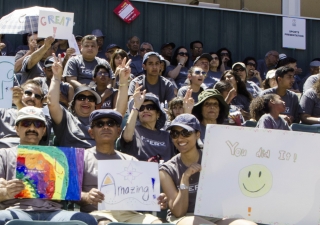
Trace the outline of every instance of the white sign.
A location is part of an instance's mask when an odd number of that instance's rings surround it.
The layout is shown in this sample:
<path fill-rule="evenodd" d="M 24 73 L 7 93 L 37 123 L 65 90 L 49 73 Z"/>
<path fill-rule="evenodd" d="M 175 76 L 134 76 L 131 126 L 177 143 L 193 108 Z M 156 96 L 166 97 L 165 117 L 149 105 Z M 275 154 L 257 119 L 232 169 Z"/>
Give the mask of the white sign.
<path fill-rule="evenodd" d="M 1 73 L 0 80 L 0 107 L 3 108 L 11 108 L 12 106 L 12 93 L 11 88 L 13 87 L 14 73 L 14 67 L 15 57 L 5 56 L 0 56 L 0 69 Z"/>
<path fill-rule="evenodd" d="M 281 225 L 296 225 L 317 224 L 320 220 L 320 148 L 318 144 L 320 136 L 319 134 L 252 128 L 217 125 L 207 125 L 199 184 L 195 211 L 195 215 L 223 218 L 243 218 L 264 224 Z"/>
<path fill-rule="evenodd" d="M 76 55 L 80 55 L 81 54 L 76 40 L 74 35 L 72 34 L 68 39 L 68 43 L 70 48 L 74 48 L 75 49 L 75 53 Z"/>
<path fill-rule="evenodd" d="M 74 17 L 74 13 L 62 12 L 58 12 L 46 11 L 40 10 L 39 14 L 38 29 L 38 37 L 40 37 L 45 38 L 49 36 L 53 36 L 56 39 L 69 39 L 73 32 Z"/>
<path fill-rule="evenodd" d="M 98 175 L 98 187 L 105 197 L 103 202 L 98 204 L 98 210 L 137 210 L 160 211 L 160 207 L 157 203 L 157 199 L 160 194 L 159 166 L 157 163 L 123 160 L 98 160 L 98 166 L 99 170 Z"/>
<path fill-rule="evenodd" d="M 305 50 L 306 48 L 306 20 L 304 19 L 285 17 L 283 17 L 283 48 L 288 48 L 301 49 Z"/>

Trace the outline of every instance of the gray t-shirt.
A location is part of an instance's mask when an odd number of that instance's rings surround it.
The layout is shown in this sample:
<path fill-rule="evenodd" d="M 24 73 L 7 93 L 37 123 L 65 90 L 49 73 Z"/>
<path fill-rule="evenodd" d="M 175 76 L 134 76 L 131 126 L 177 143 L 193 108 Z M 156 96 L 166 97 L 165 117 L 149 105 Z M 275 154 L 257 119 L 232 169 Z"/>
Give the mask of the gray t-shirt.
<path fill-rule="evenodd" d="M 251 99 L 249 99 L 245 96 L 241 94 L 236 94 L 238 95 L 234 97 L 231 102 L 231 105 L 233 105 L 247 112 L 249 112 L 250 100 Z"/>
<path fill-rule="evenodd" d="M 114 96 L 118 93 L 118 89 L 116 89 L 112 88 L 112 92 L 113 91 L 111 95 L 107 98 L 105 100 L 102 104 L 101 107 L 101 109 L 114 109 L 113 104 L 114 106 Z M 92 88 L 95 90 L 96 92 L 96 88 Z"/>
<path fill-rule="evenodd" d="M 206 87 L 207 88 L 211 88 L 209 89 L 213 88 L 214 85 L 219 81 L 220 81 L 221 76 L 221 72 L 214 72 L 209 70 L 205 78 L 203 83 Z"/>
<path fill-rule="evenodd" d="M 146 128 L 141 125 L 136 125 L 134 133 L 133 138 L 131 142 L 125 142 L 122 134 L 120 141 L 121 151 L 126 153 L 135 157 L 141 161 L 147 161 L 152 157 L 157 155 L 157 154 L 161 155 L 161 156 L 164 161 L 168 161 L 170 159 L 174 156 L 174 146 L 171 139 L 169 134 L 167 131 L 159 130 L 151 130 Z"/>
<path fill-rule="evenodd" d="M 159 170 L 162 170 L 166 172 L 171 177 L 173 182 L 175 186 L 179 189 L 181 181 L 181 180 L 183 173 L 189 168 L 182 162 L 181 158 L 181 154 L 179 153 L 170 160 L 160 166 Z M 196 200 L 197 193 L 200 174 L 200 172 L 198 172 L 190 176 L 189 181 L 189 197 L 188 208 L 187 213 L 194 213 L 194 211 Z M 199 155 L 198 165 L 199 164 L 201 164 L 202 155 L 202 151 L 198 149 Z M 168 211 L 168 215 L 172 215 L 169 209 Z"/>
<path fill-rule="evenodd" d="M 43 199 L 12 199 L 0 202 L 0 209 L 5 209 L 10 207 L 27 211 L 33 211 L 37 210 L 42 211 L 53 211 L 61 209 L 61 205 L 55 202 Z M 11 148 L 1 149 L 0 154 L 0 177 L 8 181 L 16 178 L 16 171 L 17 151 L 17 147 L 13 147 Z"/>
<path fill-rule="evenodd" d="M 6 148 L 15 146 L 19 144 L 20 143 L 20 139 L 16 132 L 15 127 L 15 122 L 17 117 L 18 111 L 17 109 L 9 108 L 11 109 L 6 109 L 0 108 L 0 149 L 2 148 Z M 40 142 L 39 145 L 48 145 L 49 143 L 50 136 L 51 132 L 52 123 L 50 115 L 47 114 L 45 110 L 43 110 L 45 114 L 47 125 L 46 136 L 43 137 Z"/>
<path fill-rule="evenodd" d="M 313 87 L 313 86 L 319 78 L 319 74 L 317 74 L 309 76 L 307 80 L 305 82 L 303 86 L 303 92 L 306 92 L 308 89 Z"/>
<path fill-rule="evenodd" d="M 58 125 L 53 122 L 53 129 L 56 136 L 56 142 L 58 146 L 68 147 L 85 148 L 89 148 L 96 145 L 94 138 L 93 140 L 87 131 L 90 127 L 89 121 L 89 117 L 77 117 L 73 115 L 67 110 L 61 106 L 63 111 L 63 115 L 62 120 L 59 125 Z"/>
<path fill-rule="evenodd" d="M 31 55 L 25 57 L 22 63 L 22 67 L 21 69 L 22 75 L 20 83 L 21 84 L 25 83 L 27 80 L 32 79 L 36 77 L 44 77 L 44 73 L 42 68 L 44 67 L 44 62 L 42 61 L 40 61 L 34 66 L 30 69 L 27 68 L 28 62 L 30 58 Z"/>
<path fill-rule="evenodd" d="M 138 161 L 137 159 L 132 156 L 125 154 L 115 150 L 115 154 L 111 155 L 105 154 L 100 152 L 96 150 L 96 146 L 91 148 L 85 151 L 84 160 L 84 169 L 82 187 L 82 191 L 87 192 L 88 192 L 93 188 L 98 188 L 98 160 L 129 160 Z M 98 209 L 97 205 L 91 204 L 87 204 L 89 205 L 81 205 L 81 211 L 84 212 L 89 213 Z"/>
<path fill-rule="evenodd" d="M 299 123 L 299 107 L 300 109 L 298 97 L 293 91 L 287 90 L 285 95 L 284 96 L 280 96 L 283 101 L 285 102 L 286 108 L 284 113 L 282 113 L 282 114 L 295 117 L 294 118 L 294 121 L 292 122 Z M 270 94 L 276 94 L 277 88 L 278 87 L 273 87 L 275 88 L 270 88 L 265 90 L 261 92 L 261 95 Z"/>
<path fill-rule="evenodd" d="M 270 114 L 264 114 L 259 120 L 257 123 L 257 128 L 272 129 L 287 130 L 291 130 L 287 122 L 286 122 L 280 115 L 278 119 L 273 118 Z"/>
<path fill-rule="evenodd" d="M 189 86 L 186 86 L 182 87 L 178 90 L 177 97 L 181 97 L 183 98 L 186 94 L 187 90 L 191 87 Z M 198 97 L 200 93 L 204 90 L 201 86 L 199 92 L 192 92 L 192 98 L 193 98 L 195 103 L 199 102 L 198 101 Z"/>
<path fill-rule="evenodd" d="M 188 73 L 188 68 L 184 67 L 181 67 L 181 68 L 177 77 L 174 79 L 176 84 L 178 88 L 180 88 L 185 85 L 185 80 L 187 79 Z M 170 65 L 166 68 L 166 74 L 176 68 L 178 66 Z"/>
<path fill-rule="evenodd" d="M 109 67 L 109 72 L 112 78 L 114 78 L 114 75 L 110 66 L 108 62 L 104 59 L 99 58 L 97 57 L 92 61 L 88 61 L 84 60 L 82 55 L 78 55 L 70 58 L 67 63 L 64 69 L 63 76 L 64 77 L 70 77 L 74 76 L 77 77 L 77 80 L 79 83 L 89 85 L 89 84 L 93 79 L 93 75 L 92 73 L 96 65 L 100 64 L 105 65 L 108 69 Z"/>
<path fill-rule="evenodd" d="M 252 96 L 254 98 L 260 95 L 261 91 L 262 91 L 255 83 L 251 81 L 247 81 L 246 84 L 246 88 L 247 90 Z"/>
<path fill-rule="evenodd" d="M 308 91 L 307 89 L 301 97 L 300 102 L 300 112 L 298 113 L 308 114 L 314 117 L 320 117 L 320 100 L 317 96 L 317 95 L 316 91 L 312 88 L 308 89 Z"/>
<path fill-rule="evenodd" d="M 164 103 L 165 101 L 169 102 L 175 97 L 174 92 L 174 87 L 172 83 L 167 79 L 162 76 L 159 76 L 159 78 L 158 82 L 154 85 L 149 84 L 146 80 L 146 75 L 140 75 L 131 81 L 129 86 L 128 95 L 131 96 L 134 94 L 135 90 L 135 84 L 138 83 L 142 87 L 141 91 L 145 90 L 146 89 L 148 94 L 150 92 L 158 96 L 160 101 Z"/>

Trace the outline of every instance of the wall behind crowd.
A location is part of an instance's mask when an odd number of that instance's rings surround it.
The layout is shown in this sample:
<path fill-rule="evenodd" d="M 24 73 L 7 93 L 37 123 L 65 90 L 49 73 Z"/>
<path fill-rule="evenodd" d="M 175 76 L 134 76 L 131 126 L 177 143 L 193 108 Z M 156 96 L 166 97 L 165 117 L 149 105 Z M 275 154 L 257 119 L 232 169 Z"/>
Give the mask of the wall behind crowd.
<path fill-rule="evenodd" d="M 74 34 L 80 34 L 85 35 L 98 28 L 102 30 L 105 36 L 105 46 L 111 43 L 115 43 L 125 48 L 127 38 L 133 35 L 139 36 L 141 40 L 150 42 L 154 45 L 154 49 L 159 51 L 161 44 L 168 42 L 174 42 L 177 46 L 184 45 L 189 48 L 189 42 L 196 40 L 201 40 L 204 44 L 204 52 L 216 51 L 221 47 L 226 47 L 231 50 L 232 54 L 233 62 L 241 61 L 247 56 L 253 56 L 258 59 L 263 58 L 266 52 L 272 49 L 276 50 L 280 53 L 284 53 L 298 60 L 298 67 L 302 68 L 306 74 L 310 60 L 320 56 L 320 21 L 308 19 L 306 22 L 307 32 L 307 50 L 302 50 L 286 49 L 282 48 L 282 17 L 280 16 L 251 13 L 243 11 L 236 11 L 216 9 L 205 9 L 194 6 L 182 6 L 149 2 L 132 1 L 132 3 L 141 13 L 139 17 L 130 24 L 127 24 L 113 13 L 114 8 L 122 2 L 122 0 L 97 0 L 93 1 L 87 0 L 57 0 L 53 1 L 43 0 L 21 0 L 3 1 L 0 1 L 0 17 L 9 13 L 17 8 L 23 8 L 38 5 L 38 6 L 53 7 L 61 11 L 70 12 L 75 12 L 75 19 Z M 18 46 L 21 42 L 21 35 L 7 35 L 13 45 Z"/>

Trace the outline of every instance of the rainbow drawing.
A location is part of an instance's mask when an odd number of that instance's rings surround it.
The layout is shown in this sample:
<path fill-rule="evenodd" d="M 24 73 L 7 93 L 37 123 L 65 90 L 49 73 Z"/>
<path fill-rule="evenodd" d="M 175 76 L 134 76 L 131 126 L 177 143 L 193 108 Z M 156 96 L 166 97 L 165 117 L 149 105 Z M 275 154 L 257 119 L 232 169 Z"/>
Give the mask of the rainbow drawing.
<path fill-rule="evenodd" d="M 80 200 L 83 175 L 84 159 L 84 149 L 63 147 L 45 146 L 39 146 L 19 145 L 18 147 L 16 173 L 16 178 L 24 181 L 25 189 L 15 196 L 17 198 L 36 198 L 58 200 Z"/>

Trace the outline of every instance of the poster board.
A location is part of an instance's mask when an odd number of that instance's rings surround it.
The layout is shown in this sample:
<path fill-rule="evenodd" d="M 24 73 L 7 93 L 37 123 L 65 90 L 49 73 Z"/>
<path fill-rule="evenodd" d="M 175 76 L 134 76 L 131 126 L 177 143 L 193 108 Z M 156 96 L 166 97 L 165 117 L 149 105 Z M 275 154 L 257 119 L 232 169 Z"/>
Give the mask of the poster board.
<path fill-rule="evenodd" d="M 12 106 L 12 92 L 11 88 L 13 87 L 14 75 L 14 67 L 15 57 L 11 56 L 0 56 L 0 69 L 1 73 L 0 80 L 0 104 L 1 108 L 11 108 Z"/>
<path fill-rule="evenodd" d="M 58 200 L 80 200 L 81 196 L 84 162 L 84 149 L 78 148 L 59 147 L 49 146 L 42 146 L 20 145 L 18 147 L 16 174 L 16 178 L 24 181 L 25 189 L 15 196 L 17 198 L 36 198 Z"/>
<path fill-rule="evenodd" d="M 201 170 L 195 210 L 195 214 L 199 215 L 222 218 L 243 218 L 264 224 L 293 225 L 318 224 L 320 217 L 320 153 L 318 145 L 320 134 L 252 128 L 217 125 L 208 125 L 206 131 Z"/>
<path fill-rule="evenodd" d="M 56 12 L 40 10 L 39 12 L 38 31 L 38 38 L 46 38 L 50 36 L 54 37 L 56 39 L 64 39 L 68 40 L 71 36 L 73 32 L 74 18 L 74 13 L 64 12 Z"/>
<path fill-rule="evenodd" d="M 98 188 L 105 196 L 104 201 L 98 204 L 98 210 L 133 210 L 160 211 L 160 207 L 157 203 L 157 199 L 160 194 L 160 188 L 159 167 L 158 163 L 124 160 L 98 160 Z"/>
<path fill-rule="evenodd" d="M 282 26 L 283 32 L 283 48 L 289 48 L 306 50 L 306 21 L 305 19 L 288 17 L 283 17 L 283 28 Z"/>

